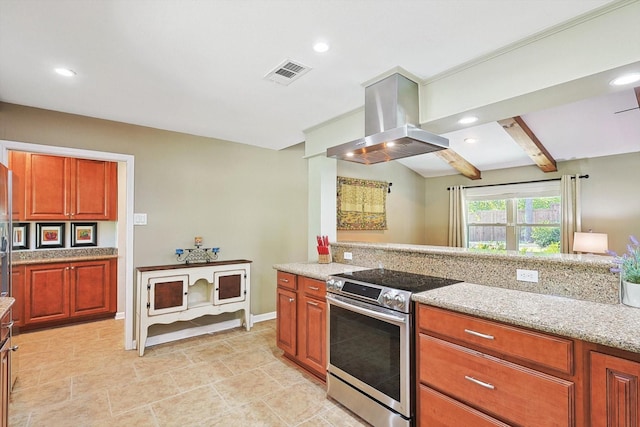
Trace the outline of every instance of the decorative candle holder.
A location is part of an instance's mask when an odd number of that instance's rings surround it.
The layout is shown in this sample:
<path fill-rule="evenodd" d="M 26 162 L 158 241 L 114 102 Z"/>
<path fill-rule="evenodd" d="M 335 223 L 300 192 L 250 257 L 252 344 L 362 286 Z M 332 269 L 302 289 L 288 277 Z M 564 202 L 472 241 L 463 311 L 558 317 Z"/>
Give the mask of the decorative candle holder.
<path fill-rule="evenodd" d="M 197 263 L 207 263 L 218 259 L 218 254 L 221 248 L 203 248 L 197 247 L 194 249 L 176 249 L 175 251 L 176 257 L 179 262 L 185 262 L 186 264 Z"/>

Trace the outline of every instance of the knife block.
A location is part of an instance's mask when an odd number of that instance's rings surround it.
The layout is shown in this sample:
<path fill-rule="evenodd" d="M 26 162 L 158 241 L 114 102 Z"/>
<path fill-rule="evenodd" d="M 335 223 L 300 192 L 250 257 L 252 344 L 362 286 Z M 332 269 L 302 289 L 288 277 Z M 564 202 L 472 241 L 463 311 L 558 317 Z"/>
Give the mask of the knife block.
<path fill-rule="evenodd" d="M 327 264 L 331 263 L 331 255 L 329 254 L 319 254 L 318 257 L 318 263 L 321 264 Z"/>

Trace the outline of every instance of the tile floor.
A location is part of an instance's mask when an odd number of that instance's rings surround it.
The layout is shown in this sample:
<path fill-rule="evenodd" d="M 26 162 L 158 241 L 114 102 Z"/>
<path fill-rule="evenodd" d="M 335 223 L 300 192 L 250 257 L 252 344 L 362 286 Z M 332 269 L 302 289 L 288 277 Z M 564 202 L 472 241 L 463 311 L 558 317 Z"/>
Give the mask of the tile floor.
<path fill-rule="evenodd" d="M 19 346 L 18 377 L 10 402 L 10 427 L 66 426 L 243 426 L 302 426 L 306 427 L 335 426 L 364 426 L 368 425 L 334 402 L 325 398 L 324 384 L 300 370 L 281 356 L 282 352 L 275 346 L 275 321 L 256 323 L 250 332 L 240 328 L 150 347 L 141 358 L 136 351 L 123 351 L 123 320 L 105 320 L 96 322 L 22 334 L 14 339 Z"/>

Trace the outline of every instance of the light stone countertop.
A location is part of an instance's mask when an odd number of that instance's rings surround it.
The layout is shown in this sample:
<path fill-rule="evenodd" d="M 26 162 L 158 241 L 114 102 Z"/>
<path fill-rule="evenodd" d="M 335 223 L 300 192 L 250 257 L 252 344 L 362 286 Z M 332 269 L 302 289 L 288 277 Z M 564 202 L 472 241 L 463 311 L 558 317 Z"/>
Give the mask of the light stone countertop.
<path fill-rule="evenodd" d="M 494 320 L 634 352 L 640 353 L 640 308 L 629 307 L 621 304 L 607 304 L 562 297 L 475 284 L 464 282 L 441 288 L 416 294 L 411 298 L 418 302 Z M 330 275 L 352 271 L 368 269 L 367 268 L 337 263 L 325 264 L 307 263 L 274 264 L 274 269 L 326 281 Z"/>
<path fill-rule="evenodd" d="M 13 297 L 0 297 L 0 318 L 6 314 L 6 313 L 11 307 L 14 304 L 15 300 Z"/>
<path fill-rule="evenodd" d="M 640 308 L 629 307 L 621 304 L 606 304 L 527 292 L 466 283 L 459 283 L 450 286 L 416 294 L 412 297 L 414 301 L 516 325 L 634 352 L 640 353 Z"/>
<path fill-rule="evenodd" d="M 319 280 L 326 281 L 331 275 L 369 269 L 366 267 L 362 267 L 337 263 L 321 264 L 314 262 L 309 262 L 307 263 L 302 262 L 298 263 L 277 264 L 272 267 L 275 269 L 281 271 L 313 278 Z"/>

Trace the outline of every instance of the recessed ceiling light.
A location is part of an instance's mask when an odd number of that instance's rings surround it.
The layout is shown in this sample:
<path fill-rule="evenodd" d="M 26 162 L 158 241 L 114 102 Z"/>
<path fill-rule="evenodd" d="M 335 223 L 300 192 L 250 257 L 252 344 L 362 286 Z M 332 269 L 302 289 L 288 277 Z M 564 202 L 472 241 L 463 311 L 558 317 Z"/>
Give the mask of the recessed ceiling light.
<path fill-rule="evenodd" d="M 471 144 L 476 143 L 477 141 L 477 139 L 473 138 L 466 138 L 465 137 L 464 142 Z"/>
<path fill-rule="evenodd" d="M 55 71 L 58 74 L 67 77 L 71 77 L 76 75 L 76 72 L 70 69 L 64 68 L 55 68 L 54 72 Z"/>
<path fill-rule="evenodd" d="M 391 141 L 389 142 L 387 142 L 386 145 L 388 147 L 393 147 L 395 144 L 395 142 Z"/>
<path fill-rule="evenodd" d="M 475 123 L 477 120 L 478 122 L 478 117 L 474 116 L 466 116 L 468 117 L 464 117 L 458 120 L 458 123 L 463 124 L 468 124 Z"/>
<path fill-rule="evenodd" d="M 346 155 L 348 157 L 353 157 L 354 155 L 354 153 L 352 152 L 347 152 Z"/>
<path fill-rule="evenodd" d="M 629 73 L 631 74 L 626 74 L 616 78 L 610 81 L 609 84 L 613 86 L 619 86 L 637 82 L 640 81 L 640 73 Z"/>
<path fill-rule="evenodd" d="M 328 43 L 324 42 L 318 42 L 313 45 L 313 47 L 314 51 L 318 53 L 323 53 L 328 51 L 330 47 Z"/>

